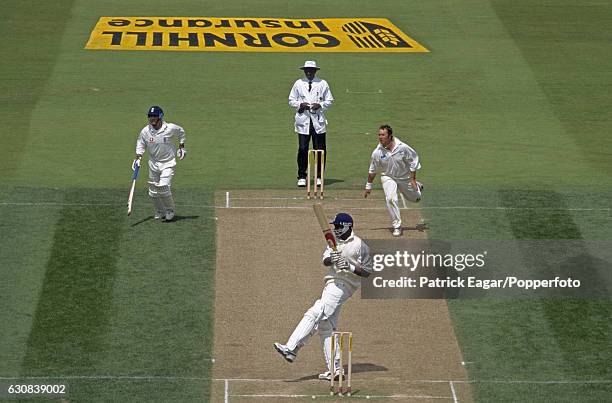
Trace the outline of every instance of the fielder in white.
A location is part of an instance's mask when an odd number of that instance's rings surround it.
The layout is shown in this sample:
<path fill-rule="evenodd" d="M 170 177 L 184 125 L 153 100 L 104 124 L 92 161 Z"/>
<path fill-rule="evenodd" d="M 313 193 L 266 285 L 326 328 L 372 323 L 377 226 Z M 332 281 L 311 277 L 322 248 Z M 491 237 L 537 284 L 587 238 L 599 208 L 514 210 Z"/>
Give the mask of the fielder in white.
<path fill-rule="evenodd" d="M 181 161 L 186 157 L 185 142 L 185 132 L 183 128 L 173 123 L 168 123 L 163 120 L 163 110 L 158 106 L 151 106 L 147 113 L 149 124 L 141 130 L 136 143 L 136 156 L 132 164 L 133 171 L 146 149 L 149 153 L 148 165 L 149 169 L 149 195 L 153 202 L 155 211 L 154 218 L 172 222 L 175 215 L 175 205 L 171 190 L 171 182 L 175 171 L 176 163 L 175 154 Z M 179 144 L 177 149 L 175 143 L 177 139 Z"/>
<path fill-rule="evenodd" d="M 273 344 L 275 348 L 289 363 L 294 361 L 300 348 L 304 346 L 312 335 L 318 331 L 321 341 L 327 367 L 327 371 L 319 375 L 319 379 L 326 380 L 331 380 L 331 346 L 332 332 L 337 330 L 339 315 L 343 305 L 361 285 L 360 277 L 368 277 L 372 271 L 372 260 L 368 246 L 353 232 L 353 220 L 351 216 L 345 213 L 339 213 L 332 222 L 338 245 L 335 253 L 328 245 L 324 252 L 322 261 L 329 269 L 324 279 L 325 285 L 321 297 L 305 313 L 285 345 L 278 343 Z M 340 372 L 339 360 L 340 352 L 337 344 L 335 358 L 336 377 Z"/>
<path fill-rule="evenodd" d="M 421 168 L 418 155 L 414 149 L 393 136 L 393 129 L 388 125 L 381 125 L 378 134 L 379 144 L 372 153 L 368 176 L 364 193 L 366 199 L 371 192 L 374 179 L 377 173 L 381 173 L 381 182 L 385 195 L 388 210 L 391 216 L 394 236 L 398 237 L 402 235 L 402 224 L 400 210 L 398 204 L 398 190 L 408 200 L 415 203 L 421 200 L 423 187 L 421 183 L 416 180 L 416 171 Z"/>

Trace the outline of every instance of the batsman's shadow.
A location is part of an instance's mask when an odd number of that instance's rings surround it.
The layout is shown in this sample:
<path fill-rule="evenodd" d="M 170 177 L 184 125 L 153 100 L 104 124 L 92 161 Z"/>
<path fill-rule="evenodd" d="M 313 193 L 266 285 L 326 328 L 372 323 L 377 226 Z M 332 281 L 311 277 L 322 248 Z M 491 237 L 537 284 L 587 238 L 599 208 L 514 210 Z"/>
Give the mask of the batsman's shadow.
<path fill-rule="evenodd" d="M 352 374 L 358 373 L 375 372 L 381 372 L 388 371 L 388 368 L 383 366 L 371 363 L 356 363 L 352 365 Z M 317 380 L 319 379 L 317 374 L 314 374 L 291 380 L 287 380 L 286 382 L 299 382 L 311 380 Z M 345 364 L 344 369 L 344 373 L 347 374 L 348 372 L 348 368 Z"/>
<path fill-rule="evenodd" d="M 420 223 L 413 226 L 403 226 L 402 229 L 404 231 L 414 231 L 423 232 L 429 229 L 427 225 L 427 223 Z M 392 232 L 393 230 L 392 228 L 388 227 L 377 227 L 375 228 L 370 228 L 370 230 L 377 231 L 385 231 Z"/>
<path fill-rule="evenodd" d="M 415 226 L 413 227 L 402 227 L 403 230 L 410 231 L 416 231 L 423 232 L 428 229 L 427 224 L 428 223 L 418 223 L 420 224 L 415 224 Z"/>
<path fill-rule="evenodd" d="M 200 217 L 199 215 L 183 216 L 178 216 L 178 215 L 174 217 L 173 222 L 185 220 L 195 220 L 199 218 Z"/>
<path fill-rule="evenodd" d="M 184 220 L 194 220 L 199 218 L 201 216 L 197 215 L 185 216 L 180 216 L 176 215 L 172 221 L 167 224 L 171 224 L 173 222 Z M 137 222 L 136 222 L 131 225 L 133 227 L 139 225 L 148 221 L 154 220 L 154 216 L 149 216 L 145 218 Z"/>
<path fill-rule="evenodd" d="M 133 227 L 139 225 L 143 223 L 154 219 L 154 217 L 153 216 L 149 216 L 145 218 L 132 224 L 131 226 Z"/>

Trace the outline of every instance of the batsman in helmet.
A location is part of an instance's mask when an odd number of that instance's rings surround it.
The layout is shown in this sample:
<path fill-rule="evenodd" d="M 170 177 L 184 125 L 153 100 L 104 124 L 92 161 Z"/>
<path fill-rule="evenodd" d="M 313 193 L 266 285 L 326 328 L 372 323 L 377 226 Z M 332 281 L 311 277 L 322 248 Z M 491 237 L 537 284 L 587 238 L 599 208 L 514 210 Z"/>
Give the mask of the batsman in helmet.
<path fill-rule="evenodd" d="M 283 356 L 285 360 L 291 363 L 297 358 L 298 351 L 304 346 L 312 335 L 318 331 L 322 342 L 327 370 L 319 375 L 320 380 L 331 380 L 332 375 L 331 368 L 337 368 L 334 376 L 338 376 L 340 370 L 338 345 L 335 349 L 335 357 L 331 358 L 332 350 L 332 333 L 338 329 L 338 320 L 342 306 L 361 285 L 361 277 L 368 277 L 372 271 L 372 260 L 368 245 L 359 238 L 353 231 L 353 219 L 348 213 L 338 213 L 330 224 L 334 226 L 333 230 L 337 243 L 335 252 L 329 244 L 323 252 L 322 263 L 329 268 L 324 278 L 325 284 L 321 297 L 306 312 L 285 344 L 275 343 L 274 346 L 278 353 Z M 331 366 L 334 359 L 335 365 Z"/>
<path fill-rule="evenodd" d="M 132 165 L 133 171 L 139 162 L 146 150 L 149 154 L 148 165 L 149 169 L 148 192 L 153 202 L 154 208 L 154 218 L 172 222 L 175 216 L 175 204 L 171 190 L 171 182 L 175 172 L 175 168 L 177 164 L 175 156 L 182 160 L 186 157 L 185 142 L 186 135 L 183 127 L 164 121 L 164 112 L 160 106 L 152 106 L 147 110 L 148 124 L 141 130 L 136 143 L 136 155 Z M 176 145 L 178 140 L 178 150 Z"/>

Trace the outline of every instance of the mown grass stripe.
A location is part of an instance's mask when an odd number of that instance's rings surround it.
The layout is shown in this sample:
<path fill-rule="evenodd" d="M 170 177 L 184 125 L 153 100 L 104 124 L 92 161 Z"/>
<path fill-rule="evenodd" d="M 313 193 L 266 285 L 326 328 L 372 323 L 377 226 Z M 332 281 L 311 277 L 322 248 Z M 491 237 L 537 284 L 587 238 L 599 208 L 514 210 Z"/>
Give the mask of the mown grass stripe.
<path fill-rule="evenodd" d="M 2 172 L 5 177 L 11 177 L 18 167 L 27 144 L 30 127 L 30 117 L 52 73 L 59 55 L 61 39 L 68 21 L 71 17 L 74 0 L 58 0 L 50 2 L 44 2 L 32 0 L 19 0 L 6 3 L 0 18 L 0 37 L 5 38 L 0 49 L 0 57 L 5 61 L 0 69 L 0 100 L 0 113 L 3 117 L 4 130 L 0 131 L 0 138 L 3 143 L 12 142 L 12 147 L 3 147 L 0 151 L 0 157 L 3 167 Z M 20 141 L 12 141 L 14 133 L 19 133 Z"/>
<path fill-rule="evenodd" d="M 56 225 L 51 253 L 47 263 L 43 287 L 37 305 L 22 367 L 22 375 L 48 374 L 56 372 L 76 374 L 93 371 L 104 348 L 115 275 L 117 255 L 123 219 L 116 208 L 103 206 L 92 207 L 64 206 Z M 66 202 L 80 201 L 83 193 L 92 194 L 86 191 L 67 191 Z"/>
<path fill-rule="evenodd" d="M 559 371 L 575 377 L 589 378 L 593 377 L 604 378 L 610 375 L 610 367 L 609 363 L 612 358 L 609 347 L 611 330 L 612 304 L 609 300 L 566 299 L 541 299 L 540 304 L 558 345 L 562 352 L 565 364 Z M 500 192 L 500 199 L 504 205 L 517 206 L 527 203 L 531 204 L 540 199 L 555 210 L 506 210 L 512 231 L 516 239 L 565 239 L 582 240 L 583 236 L 561 195 L 552 191 L 534 191 L 526 192 L 513 190 Z M 538 267 L 540 274 L 544 268 L 551 276 L 574 277 L 579 274 L 588 276 L 588 287 L 607 286 L 605 280 L 594 267 L 598 260 L 591 256 L 585 243 L 577 243 L 574 252 L 577 257 L 570 262 L 552 263 L 546 268 Z M 537 255 L 535 251 L 523 250 L 523 258 L 528 263 L 537 264 L 530 261 L 530 256 Z M 550 256 L 549 262 L 556 262 L 555 256 Z M 538 264 L 542 266 L 542 260 L 538 258 Z"/>
<path fill-rule="evenodd" d="M 0 271 L 1 275 L 0 286 L 0 331 L 0 374 L 19 374 L 26 348 L 33 316 L 45 273 L 45 265 L 50 255 L 55 226 L 60 211 L 56 209 L 32 209 L 28 207 L 11 206 L 0 209 L 0 236 L 2 243 L 0 250 Z M 6 188 L 0 194 L 5 192 Z"/>

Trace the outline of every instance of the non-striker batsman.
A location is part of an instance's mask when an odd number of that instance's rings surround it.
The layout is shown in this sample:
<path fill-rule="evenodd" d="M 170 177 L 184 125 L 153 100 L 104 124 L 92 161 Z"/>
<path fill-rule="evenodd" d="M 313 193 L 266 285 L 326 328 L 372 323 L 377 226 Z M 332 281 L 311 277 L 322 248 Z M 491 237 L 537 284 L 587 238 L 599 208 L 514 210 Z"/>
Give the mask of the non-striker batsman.
<path fill-rule="evenodd" d="M 148 166 L 149 170 L 148 191 L 154 205 L 154 218 L 172 222 L 175 215 L 175 204 L 171 190 L 171 183 L 177 163 L 175 156 L 182 160 L 186 157 L 185 142 L 186 135 L 183 127 L 163 121 L 164 113 L 160 106 L 151 106 L 147 113 L 149 124 L 141 130 L 136 143 L 136 156 L 132 164 L 133 170 L 146 150 L 149 154 Z M 176 145 L 178 140 L 178 150 Z"/>

